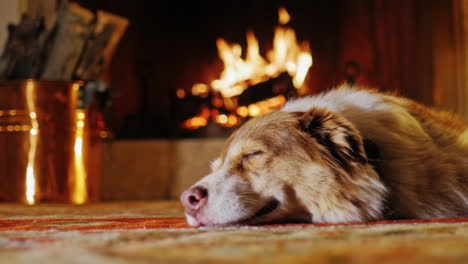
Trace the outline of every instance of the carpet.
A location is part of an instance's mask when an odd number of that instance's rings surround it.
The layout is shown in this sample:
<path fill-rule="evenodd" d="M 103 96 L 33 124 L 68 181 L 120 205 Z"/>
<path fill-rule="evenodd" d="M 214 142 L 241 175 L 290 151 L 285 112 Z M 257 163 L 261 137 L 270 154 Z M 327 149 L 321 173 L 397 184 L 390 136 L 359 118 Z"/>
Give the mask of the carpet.
<path fill-rule="evenodd" d="M 0 204 L 0 263 L 11 264 L 22 263 L 47 264 L 64 263 L 255 263 L 434 263 L 468 263 L 468 218 L 394 221 L 384 221 L 365 223 L 339 224 L 302 224 L 228 227 L 222 228 L 195 228 L 187 226 L 182 216 L 182 209 L 177 202 L 126 202 L 94 204 L 81 206 L 51 205 L 28 206 L 9 204 Z"/>

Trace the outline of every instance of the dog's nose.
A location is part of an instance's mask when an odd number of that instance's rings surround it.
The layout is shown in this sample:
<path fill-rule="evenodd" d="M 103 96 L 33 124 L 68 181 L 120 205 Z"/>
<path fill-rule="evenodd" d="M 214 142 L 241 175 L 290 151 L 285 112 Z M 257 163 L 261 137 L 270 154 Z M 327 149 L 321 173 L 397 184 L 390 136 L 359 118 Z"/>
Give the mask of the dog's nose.
<path fill-rule="evenodd" d="M 208 190 L 205 188 L 201 186 L 194 186 L 188 190 L 184 191 L 181 196 L 181 200 L 186 209 L 186 213 L 193 216 L 204 206 L 207 200 L 208 196 Z"/>

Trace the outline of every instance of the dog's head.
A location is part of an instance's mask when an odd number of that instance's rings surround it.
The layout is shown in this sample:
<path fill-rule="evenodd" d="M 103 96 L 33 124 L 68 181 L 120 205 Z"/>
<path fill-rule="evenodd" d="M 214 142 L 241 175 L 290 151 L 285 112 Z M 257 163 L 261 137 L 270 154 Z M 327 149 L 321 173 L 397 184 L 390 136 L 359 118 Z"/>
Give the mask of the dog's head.
<path fill-rule="evenodd" d="M 368 162 L 361 137 L 356 129 L 344 118 L 323 109 L 313 109 L 307 112 L 290 112 L 278 111 L 255 118 L 249 121 L 231 135 L 219 157 L 212 164 L 212 172 L 181 195 L 181 200 L 185 207 L 187 220 L 190 225 L 218 225 L 252 223 L 263 223 L 288 220 L 295 220 L 311 222 L 333 222 L 360 221 L 378 218 L 382 207 L 385 190 L 375 170 Z"/>

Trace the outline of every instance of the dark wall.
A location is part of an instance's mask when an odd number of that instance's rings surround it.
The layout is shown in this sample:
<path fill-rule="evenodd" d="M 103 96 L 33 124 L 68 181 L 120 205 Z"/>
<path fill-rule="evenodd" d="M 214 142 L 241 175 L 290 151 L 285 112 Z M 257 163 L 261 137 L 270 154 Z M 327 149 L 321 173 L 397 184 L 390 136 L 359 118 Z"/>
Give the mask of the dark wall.
<path fill-rule="evenodd" d="M 417 0 L 372 0 L 282 1 L 270 0 L 248 1 L 177 1 L 79 0 L 80 5 L 93 10 L 103 9 L 129 18 L 131 23 L 113 58 L 110 75 L 116 96 L 110 112 L 111 125 L 119 138 L 172 137 L 171 129 L 174 125 L 172 111 L 175 102 L 173 98 L 176 88 L 189 90 L 194 82 L 207 82 L 217 77 L 221 70 L 221 63 L 217 57 L 215 41 L 218 37 L 245 45 L 245 31 L 253 29 L 260 41 L 261 48 L 265 50 L 270 48 L 274 28 L 277 24 L 277 8 L 284 5 L 292 16 L 291 26 L 295 29 L 299 40 L 310 40 L 314 63 L 308 75 L 307 84 L 313 93 L 329 88 L 343 81 L 345 66 L 351 62 L 358 65 L 361 73 L 357 79 L 357 83 L 379 87 L 383 90 L 395 90 L 427 103 L 431 103 L 431 91 L 413 88 L 423 83 L 430 86 L 427 80 L 431 70 L 426 65 L 426 70 L 417 67 L 431 62 L 427 55 L 419 46 L 424 38 L 430 37 L 430 32 L 421 30 L 426 27 L 421 21 L 426 13 L 424 6 L 425 1 Z"/>

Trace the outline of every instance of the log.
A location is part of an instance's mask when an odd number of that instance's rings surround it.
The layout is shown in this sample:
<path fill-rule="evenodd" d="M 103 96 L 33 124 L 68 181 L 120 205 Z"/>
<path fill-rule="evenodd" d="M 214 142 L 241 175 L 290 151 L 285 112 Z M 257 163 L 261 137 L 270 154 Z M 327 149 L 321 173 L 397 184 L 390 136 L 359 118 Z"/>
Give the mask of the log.
<path fill-rule="evenodd" d="M 79 65 L 76 70 L 75 77 L 76 79 L 87 80 L 95 80 L 101 78 L 103 72 L 108 68 L 111 59 L 115 50 L 129 23 L 128 19 L 99 10 L 97 13 L 97 22 L 93 33 L 88 41 L 87 41 L 84 53 L 82 57 Z"/>
<path fill-rule="evenodd" d="M 44 18 L 32 17 L 26 14 L 22 16 L 20 23 L 16 26 L 11 24 L 8 26 L 9 34 L 6 46 L 2 55 L 0 58 L 0 79 L 9 79 L 34 78 L 39 70 L 41 51 L 41 45 L 39 39 L 44 30 Z"/>
<path fill-rule="evenodd" d="M 59 10 L 57 15 L 56 24 L 46 42 L 45 60 L 44 69 L 41 76 L 42 79 L 55 80 L 67 80 L 71 79 L 83 50 L 85 42 L 87 41 L 92 31 L 94 24 L 94 14 L 90 11 L 81 7 L 75 3 L 69 3 L 62 6 Z"/>
<path fill-rule="evenodd" d="M 245 106 L 262 101 L 266 99 L 272 98 L 281 94 L 288 98 L 292 97 L 297 95 L 297 91 L 293 85 L 291 76 L 285 72 L 276 77 L 249 87 L 241 94 L 237 96 L 238 106 Z"/>

